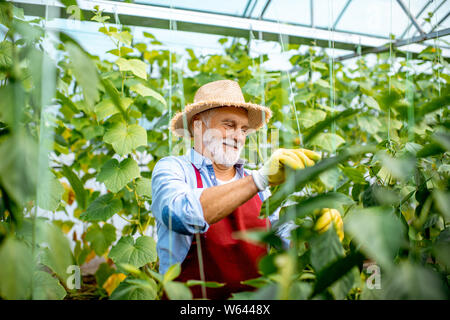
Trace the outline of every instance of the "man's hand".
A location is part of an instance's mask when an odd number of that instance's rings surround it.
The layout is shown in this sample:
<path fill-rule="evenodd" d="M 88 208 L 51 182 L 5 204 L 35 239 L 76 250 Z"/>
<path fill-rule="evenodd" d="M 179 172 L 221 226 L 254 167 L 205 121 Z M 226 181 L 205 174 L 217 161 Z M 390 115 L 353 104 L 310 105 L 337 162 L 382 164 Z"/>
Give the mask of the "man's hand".
<path fill-rule="evenodd" d="M 280 148 L 273 153 L 267 162 L 265 162 L 262 168 L 253 172 L 253 176 L 255 183 L 260 191 L 265 189 L 268 185 L 273 186 L 278 185 L 284 182 L 286 178 L 285 173 L 285 165 L 295 170 L 301 169 L 312 166 L 321 158 L 320 155 L 313 151 L 306 149 L 298 148 L 300 149 L 288 149 Z"/>
<path fill-rule="evenodd" d="M 315 227 L 314 229 L 320 233 L 327 231 L 333 222 L 336 228 L 336 231 L 341 242 L 343 240 L 344 236 L 343 221 L 340 214 L 338 210 L 334 209 L 325 208 L 320 211 L 320 216 L 316 223 Z"/>

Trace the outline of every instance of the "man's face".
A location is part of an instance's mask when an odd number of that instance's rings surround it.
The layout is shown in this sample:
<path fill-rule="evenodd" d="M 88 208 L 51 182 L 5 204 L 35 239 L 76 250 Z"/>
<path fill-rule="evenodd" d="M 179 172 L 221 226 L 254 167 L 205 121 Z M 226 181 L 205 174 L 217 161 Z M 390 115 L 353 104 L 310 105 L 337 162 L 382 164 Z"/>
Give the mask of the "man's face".
<path fill-rule="evenodd" d="M 209 126 L 203 130 L 203 145 L 211 154 L 215 163 L 227 166 L 231 166 L 235 164 L 239 158 L 241 151 L 245 144 L 247 133 L 249 129 L 247 112 L 244 108 L 230 107 L 222 107 L 217 109 L 210 119 Z"/>

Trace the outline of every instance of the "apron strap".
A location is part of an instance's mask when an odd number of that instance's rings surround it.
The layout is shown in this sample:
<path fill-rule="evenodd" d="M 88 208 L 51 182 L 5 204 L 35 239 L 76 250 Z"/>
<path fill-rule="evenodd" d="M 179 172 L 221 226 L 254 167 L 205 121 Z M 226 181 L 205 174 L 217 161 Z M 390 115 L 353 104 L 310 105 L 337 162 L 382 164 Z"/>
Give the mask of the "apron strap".
<path fill-rule="evenodd" d="M 200 172 L 195 166 L 195 165 L 191 163 L 195 171 L 196 175 L 197 184 L 197 188 L 203 188 L 203 185 L 201 177 Z"/>

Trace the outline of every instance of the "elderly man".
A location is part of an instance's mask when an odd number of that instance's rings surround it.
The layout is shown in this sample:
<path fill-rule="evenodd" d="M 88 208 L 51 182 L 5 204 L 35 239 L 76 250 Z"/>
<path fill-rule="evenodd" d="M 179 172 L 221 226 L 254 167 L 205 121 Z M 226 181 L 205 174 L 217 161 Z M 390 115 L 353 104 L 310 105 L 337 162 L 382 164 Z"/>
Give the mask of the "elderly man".
<path fill-rule="evenodd" d="M 245 102 L 241 89 L 235 81 L 221 80 L 206 84 L 197 91 L 193 104 L 186 106 L 185 110 L 175 115 L 171 122 L 171 129 L 174 134 L 181 136 L 187 134 L 194 139 L 194 146 L 185 156 L 171 156 L 163 158 L 155 165 L 152 176 L 152 211 L 157 220 L 158 243 L 157 248 L 160 260 L 160 273 L 165 273 L 172 264 L 181 263 L 181 273 L 177 280 L 186 281 L 190 279 L 221 282 L 227 284 L 220 288 L 210 288 L 201 290 L 200 286 L 193 286 L 193 298 L 228 299 L 232 293 L 252 289 L 240 283 L 244 280 L 259 277 L 257 266 L 258 262 L 267 252 L 267 247 L 234 238 L 232 233 L 246 230 L 269 229 L 278 219 L 277 213 L 263 220 L 259 216 L 262 202 L 270 196 L 269 186 L 281 184 L 285 181 L 285 166 L 298 169 L 313 165 L 320 157 L 312 151 L 304 149 L 277 149 L 261 169 L 252 171 L 244 169 L 243 162 L 239 157 L 249 131 L 260 129 L 272 116 L 269 108 Z M 276 231 L 282 237 L 285 248 L 289 246 L 289 235 L 292 225 L 285 225 Z"/>

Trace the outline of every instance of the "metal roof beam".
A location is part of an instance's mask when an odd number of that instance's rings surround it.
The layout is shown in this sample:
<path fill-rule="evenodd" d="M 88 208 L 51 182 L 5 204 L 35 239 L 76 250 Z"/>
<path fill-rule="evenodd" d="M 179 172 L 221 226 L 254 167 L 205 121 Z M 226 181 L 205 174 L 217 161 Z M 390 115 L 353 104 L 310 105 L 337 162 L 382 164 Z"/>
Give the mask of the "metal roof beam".
<path fill-rule="evenodd" d="M 397 48 L 403 46 L 407 45 L 414 44 L 424 41 L 437 38 L 443 36 L 450 35 L 450 28 L 447 29 L 431 32 L 427 34 L 421 35 L 407 39 L 399 40 L 393 43 L 392 44 L 392 48 L 397 47 Z M 337 61 L 341 61 L 356 57 L 370 53 L 377 53 L 386 52 L 390 50 L 389 44 L 385 44 L 385 45 L 377 47 L 366 49 L 361 51 L 361 53 L 354 53 L 336 58 Z"/>
<path fill-rule="evenodd" d="M 335 21 L 333 25 L 333 30 L 335 30 L 337 25 L 345 12 L 352 1 L 353 0 L 348 0 Z"/>
<path fill-rule="evenodd" d="M 386 39 L 369 35 L 357 35 L 341 31 L 332 31 L 306 26 L 302 26 L 221 14 L 209 13 L 180 9 L 168 8 L 155 6 L 104 0 L 78 0 L 78 4 L 87 22 L 93 17 L 94 7 L 98 6 L 103 11 L 103 15 L 111 17 L 113 22 L 116 14 L 120 18 L 120 22 L 125 25 L 164 29 L 170 29 L 170 23 L 175 21 L 177 25 L 177 31 L 183 31 L 237 37 L 248 38 L 250 30 L 261 35 L 261 40 L 272 41 L 278 41 L 280 35 L 289 36 L 289 42 L 293 44 L 302 44 L 323 47 L 328 47 L 329 39 L 333 39 L 334 48 L 354 51 L 360 45 L 362 50 L 385 45 Z M 24 8 L 25 15 L 45 17 L 45 12 L 57 12 L 52 17 L 51 13 L 49 18 L 56 18 L 70 19 L 71 14 L 67 12 L 65 6 L 56 0 L 14 0 L 15 5 Z"/>
<path fill-rule="evenodd" d="M 412 15 L 410 11 L 405 5 L 402 0 L 397 0 L 397 2 L 409 18 L 416 28 L 420 33 L 422 35 L 426 34 L 425 33 L 420 26 L 413 15 Z"/>
<path fill-rule="evenodd" d="M 416 16 L 416 21 L 420 16 L 426 9 L 434 0 L 429 0 L 423 7 Z M 414 23 L 412 23 L 408 25 L 408 26 L 405 30 L 400 37 L 401 40 L 406 34 L 409 30 L 413 24 Z"/>
<path fill-rule="evenodd" d="M 259 19 L 263 19 L 262 18 L 264 15 L 267 9 L 271 2 L 271 0 L 267 0 L 267 1 L 259 17 Z"/>
<path fill-rule="evenodd" d="M 450 15 L 450 10 L 432 29 L 431 31 L 433 31 L 445 21 Z"/>

